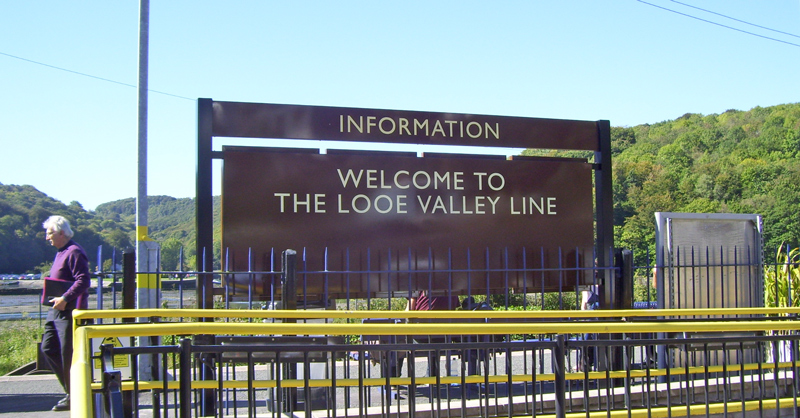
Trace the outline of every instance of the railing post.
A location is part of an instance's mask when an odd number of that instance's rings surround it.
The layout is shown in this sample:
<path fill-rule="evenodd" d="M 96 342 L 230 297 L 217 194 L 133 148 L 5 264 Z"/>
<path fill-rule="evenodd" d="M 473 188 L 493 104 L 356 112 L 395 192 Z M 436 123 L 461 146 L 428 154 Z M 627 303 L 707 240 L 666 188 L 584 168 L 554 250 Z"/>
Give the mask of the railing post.
<path fill-rule="evenodd" d="M 101 345 L 102 370 L 103 370 L 102 380 L 103 400 L 103 417 L 120 418 L 124 417 L 123 399 L 121 389 L 121 372 L 113 369 L 113 345 Z"/>
<path fill-rule="evenodd" d="M 633 259 L 633 254 L 631 250 L 625 249 L 617 251 L 615 263 L 619 270 L 619 275 L 618 279 L 619 287 L 619 300 L 617 303 L 617 309 L 630 310 L 633 306 L 634 274 Z"/>
<path fill-rule="evenodd" d="M 281 293 L 282 309 L 287 310 L 297 310 L 296 283 L 296 251 L 287 248 L 282 254 L 282 264 L 283 272 L 281 280 Z M 293 413 L 297 406 L 297 388 L 287 388 L 283 389 L 285 396 L 279 396 L 278 399 L 283 401 L 281 412 Z M 282 379 L 297 379 L 297 369 L 298 365 L 287 362 L 283 364 L 282 370 L 279 371 L 283 373 Z M 288 318 L 283 320 L 285 322 L 294 322 L 297 320 Z"/>
<path fill-rule="evenodd" d="M 191 384 L 192 380 L 192 366 L 191 362 L 192 356 L 192 341 L 186 337 L 180 340 L 180 352 L 179 356 L 180 366 L 179 390 L 180 402 L 180 414 L 181 418 L 190 418 L 191 416 L 192 409 L 191 405 L 192 401 Z"/>
<path fill-rule="evenodd" d="M 627 310 L 632 309 L 633 297 L 633 256 L 632 251 L 625 249 L 616 249 L 614 256 L 615 273 L 614 276 L 614 291 L 615 289 L 613 309 Z M 611 350 L 614 358 L 610 359 L 611 370 L 624 370 L 626 366 L 626 362 L 624 358 L 623 347 L 616 347 Z M 613 382 L 614 387 L 620 387 L 627 384 L 626 379 L 614 379 Z M 610 334 L 608 339 L 624 340 L 624 334 Z"/>
<path fill-rule="evenodd" d="M 554 384 L 555 406 L 555 416 L 559 418 L 564 418 L 566 413 L 566 369 L 565 365 L 566 357 L 566 339 L 565 335 L 556 335 L 556 343 L 552 357 L 555 379 Z"/>
<path fill-rule="evenodd" d="M 99 245 L 97 249 L 97 270 L 96 281 L 97 279 L 96 295 L 97 299 L 96 304 L 96 309 L 101 310 L 103 309 L 103 282 L 104 274 L 103 270 L 102 253 L 103 246 Z M 102 324 L 102 319 L 98 318 L 96 322 L 99 324 Z"/>
<path fill-rule="evenodd" d="M 215 354 L 205 353 L 200 353 L 196 366 L 199 380 L 207 381 L 210 380 L 216 380 L 215 368 L 216 360 Z M 199 416 L 207 417 L 208 416 L 216 416 L 216 411 L 217 407 L 216 400 L 216 389 L 199 389 Z M 195 345 L 215 345 L 215 337 L 212 335 L 196 335 L 194 340 Z"/>
<path fill-rule="evenodd" d="M 122 309 L 135 309 L 136 287 L 136 274 L 135 267 L 136 257 L 135 250 L 128 248 L 123 253 L 123 272 L 122 295 Z M 124 318 L 122 322 L 134 322 L 134 318 Z"/>
<path fill-rule="evenodd" d="M 136 273 L 135 269 L 136 261 L 135 249 L 129 247 L 123 250 L 122 263 L 122 269 L 123 273 L 122 282 L 122 309 L 135 309 L 136 287 Z M 123 404 L 126 417 L 133 417 L 133 391 L 125 391 L 123 394 Z M 122 323 L 134 323 L 136 318 L 121 318 Z"/>
<path fill-rule="evenodd" d="M 287 310 L 297 310 L 296 285 L 296 272 L 297 254 L 295 250 L 287 249 L 282 254 L 283 274 L 281 280 L 282 289 L 281 293 L 282 309 Z"/>
<path fill-rule="evenodd" d="M 214 153 L 212 140 L 213 134 L 213 100 L 201 97 L 197 102 L 198 109 L 196 190 L 196 220 L 196 271 L 206 273 L 213 272 L 213 236 L 214 232 L 213 219 L 213 199 L 212 190 Z M 199 309 L 213 309 L 213 278 L 211 274 L 197 274 L 197 303 Z"/>

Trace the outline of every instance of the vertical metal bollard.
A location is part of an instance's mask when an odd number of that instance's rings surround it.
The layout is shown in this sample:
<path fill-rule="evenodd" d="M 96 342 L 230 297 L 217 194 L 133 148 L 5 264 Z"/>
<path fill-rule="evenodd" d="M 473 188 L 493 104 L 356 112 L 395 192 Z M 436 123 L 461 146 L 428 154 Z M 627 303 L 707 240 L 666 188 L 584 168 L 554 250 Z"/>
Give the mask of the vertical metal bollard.
<path fill-rule="evenodd" d="M 282 264 L 283 272 L 281 280 L 281 293 L 282 309 L 287 310 L 297 310 L 296 283 L 296 251 L 287 248 L 282 254 Z M 297 406 L 297 388 L 285 388 L 283 391 L 284 396 L 279 395 L 278 399 L 284 401 L 280 411 L 293 414 Z M 297 379 L 297 364 L 288 363 L 282 365 L 281 371 L 284 379 Z M 295 320 L 286 318 L 283 322 L 295 322 Z"/>
<path fill-rule="evenodd" d="M 615 255 L 615 263 L 619 267 L 620 292 L 619 296 L 618 309 L 628 310 L 633 308 L 634 291 L 633 256 L 632 250 L 622 249 L 619 253 Z"/>
<path fill-rule="evenodd" d="M 96 303 L 96 309 L 101 310 L 103 309 L 103 274 L 102 252 L 103 246 L 99 244 L 97 251 L 97 268 L 96 273 L 98 273 L 96 279 L 97 280 L 96 295 L 97 300 Z M 98 318 L 95 322 L 102 325 L 102 318 Z"/>
<path fill-rule="evenodd" d="M 295 250 L 287 249 L 282 254 L 283 274 L 281 280 L 282 290 L 281 294 L 282 302 L 282 309 L 289 310 L 296 310 L 297 306 L 296 289 L 297 291 L 296 278 L 296 272 L 297 254 Z M 285 322 L 289 322 L 288 318 Z"/>
<path fill-rule="evenodd" d="M 102 370 L 103 404 L 102 417 L 121 418 L 125 417 L 124 411 L 121 387 L 121 373 L 113 368 L 113 345 L 101 345 Z"/>
<path fill-rule="evenodd" d="M 198 261 L 197 287 L 196 292 L 198 305 L 202 309 L 213 309 L 213 266 L 211 253 L 202 248 L 202 257 Z M 199 380 L 216 380 L 215 368 L 216 360 L 215 354 L 201 353 L 198 358 L 196 367 Z M 216 416 L 216 389 L 199 389 L 199 416 Z M 211 335 L 196 335 L 194 339 L 195 345 L 213 345 L 215 336 Z M 200 318 L 200 322 L 211 322 L 212 318 Z M 200 234 L 200 230 L 198 227 L 198 238 Z"/>
<path fill-rule="evenodd" d="M 123 267 L 122 290 L 122 309 L 135 309 L 136 285 L 136 273 L 135 269 L 136 261 L 136 256 L 134 248 L 128 248 L 123 251 L 122 263 Z M 133 417 L 133 401 L 134 391 L 122 391 L 124 417 Z M 131 323 L 135 322 L 135 318 L 123 318 L 122 323 Z"/>
<path fill-rule="evenodd" d="M 633 256 L 632 251 L 624 249 L 616 249 L 614 256 L 614 264 L 615 268 L 614 281 L 614 288 L 615 292 L 613 309 L 618 309 L 623 310 L 632 309 L 633 303 Z M 624 370 L 626 363 L 623 352 L 626 347 L 616 347 L 612 349 L 613 357 L 610 362 L 612 370 Z M 612 380 L 614 387 L 622 387 L 628 384 L 627 379 L 618 378 Z M 623 334 L 610 334 L 609 339 L 623 340 Z"/>
<path fill-rule="evenodd" d="M 558 335 L 556 338 L 556 345 L 553 351 L 552 357 L 555 379 L 554 384 L 555 406 L 555 416 L 559 418 L 564 418 L 566 411 L 566 370 L 565 366 L 566 356 L 566 335 Z"/>
<path fill-rule="evenodd" d="M 201 353 L 198 357 L 196 366 L 199 379 L 205 381 L 212 380 L 216 380 L 216 374 L 215 370 L 216 358 L 214 354 L 205 353 Z M 216 416 L 216 412 L 217 405 L 216 401 L 217 389 L 199 389 L 199 416 Z M 195 345 L 214 345 L 214 335 L 196 335 L 194 339 Z"/>
<path fill-rule="evenodd" d="M 180 343 L 180 378 L 179 382 L 180 406 L 180 418 L 190 418 L 192 410 L 192 394 L 191 390 L 192 374 L 192 341 L 187 338 L 183 338 Z"/>
<path fill-rule="evenodd" d="M 135 250 L 129 248 L 123 251 L 123 272 L 122 295 L 122 309 L 135 309 L 136 287 L 136 278 L 135 263 L 136 257 Z M 133 318 L 125 318 L 122 322 L 133 322 Z"/>

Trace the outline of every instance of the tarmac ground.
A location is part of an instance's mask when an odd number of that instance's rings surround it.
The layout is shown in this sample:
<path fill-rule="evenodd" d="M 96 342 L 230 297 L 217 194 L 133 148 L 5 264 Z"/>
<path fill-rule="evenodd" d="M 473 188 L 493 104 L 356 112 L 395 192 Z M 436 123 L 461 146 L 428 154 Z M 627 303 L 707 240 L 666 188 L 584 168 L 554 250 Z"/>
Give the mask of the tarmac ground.
<path fill-rule="evenodd" d="M 64 392 L 55 375 L 51 374 L 38 374 L 27 376 L 0 376 L 0 417 L 7 418 L 17 417 L 24 418 L 65 418 L 70 416 L 68 411 L 55 412 L 50 410 L 64 396 Z"/>

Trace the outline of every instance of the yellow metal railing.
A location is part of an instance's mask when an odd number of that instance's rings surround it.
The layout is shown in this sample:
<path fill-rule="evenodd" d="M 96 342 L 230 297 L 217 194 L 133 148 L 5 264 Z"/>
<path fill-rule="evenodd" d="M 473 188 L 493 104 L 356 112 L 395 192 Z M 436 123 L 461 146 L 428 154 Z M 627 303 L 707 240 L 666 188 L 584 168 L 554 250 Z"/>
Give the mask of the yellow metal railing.
<path fill-rule="evenodd" d="M 75 311 L 74 350 L 71 375 L 72 385 L 72 417 L 91 417 L 92 390 L 100 387 L 92 381 L 91 338 L 185 335 L 458 335 L 554 334 L 612 333 L 617 334 L 664 332 L 669 333 L 689 332 L 800 331 L 800 322 L 776 319 L 754 320 L 685 322 L 675 321 L 622 321 L 623 318 L 650 317 L 724 316 L 729 317 L 755 315 L 771 316 L 800 313 L 800 308 L 736 308 L 732 309 L 692 309 L 670 310 L 571 311 L 293 311 L 271 310 L 201 310 L 197 309 L 167 310 L 160 309 L 83 311 Z M 147 318 L 210 318 L 215 320 L 236 319 L 357 319 L 376 318 L 468 320 L 473 319 L 495 319 L 490 323 L 416 323 L 412 322 L 396 324 L 356 323 L 170 322 L 82 325 L 86 320 L 101 319 Z M 668 371 L 655 369 L 645 372 L 640 370 L 630 371 L 590 372 L 589 378 L 618 378 L 666 375 Z M 281 387 L 323 387 L 332 385 L 329 379 L 316 379 L 308 382 L 301 380 L 281 380 Z M 690 413 L 696 406 L 652 408 L 648 415 L 654 417 Z M 337 386 L 385 385 L 385 378 L 366 379 L 336 379 Z M 671 375 L 721 371 L 721 366 L 669 369 Z M 214 381 L 192 381 L 192 389 L 216 389 L 220 383 Z M 164 382 L 137 382 L 141 390 L 165 388 Z M 569 322 L 581 318 L 619 319 L 619 322 Z M 750 403 L 737 402 L 727 406 L 729 412 L 749 407 Z M 276 387 L 275 380 L 252 382 L 253 387 Z M 438 378 L 442 384 L 463 382 L 461 376 Z M 222 382 L 226 388 L 246 387 L 247 381 Z M 489 376 L 490 382 L 509 382 L 509 376 Z M 392 384 L 411 384 L 410 378 L 392 378 Z M 513 381 L 531 381 L 531 375 L 511 376 Z M 436 378 L 416 378 L 416 384 L 433 383 Z M 566 379 L 584 379 L 584 373 L 569 373 Z M 466 382 L 483 382 L 486 377 L 468 376 Z M 553 380 L 553 375 L 536 375 L 538 380 Z M 167 382 L 166 388 L 178 389 L 178 382 Z M 793 363 L 778 363 L 778 368 L 791 368 Z M 775 399 L 762 402 L 759 407 L 766 408 Z M 607 416 L 606 412 L 592 412 L 589 416 Z M 125 382 L 122 390 L 131 390 L 131 383 Z M 755 370 L 759 365 L 743 365 L 749 370 Z M 512 323 L 503 323 L 504 318 L 516 320 Z M 583 413 L 566 416 L 587 416 Z M 627 416 L 629 410 L 618 412 Z M 529 320 L 537 322 L 522 322 L 518 320 Z"/>
<path fill-rule="evenodd" d="M 200 309 L 132 309 L 75 311 L 74 320 L 141 318 L 184 318 L 249 319 L 350 319 L 387 318 L 408 319 L 413 318 L 452 319 L 550 319 L 562 321 L 571 318 L 604 318 L 611 319 L 653 317 L 725 316 L 727 317 L 761 315 L 768 316 L 777 315 L 800 314 L 800 307 L 787 307 L 783 308 L 727 308 L 705 309 L 652 309 L 606 310 L 504 311 L 500 310 L 488 311 L 408 311 L 324 310 L 246 310 Z"/>

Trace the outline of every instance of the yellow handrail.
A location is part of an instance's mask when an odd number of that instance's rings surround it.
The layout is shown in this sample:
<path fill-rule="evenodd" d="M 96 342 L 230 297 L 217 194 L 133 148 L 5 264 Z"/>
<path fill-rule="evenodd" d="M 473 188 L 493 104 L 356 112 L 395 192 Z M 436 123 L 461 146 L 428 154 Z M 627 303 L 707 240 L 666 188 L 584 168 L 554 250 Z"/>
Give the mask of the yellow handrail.
<path fill-rule="evenodd" d="M 215 335 L 420 335 L 494 335 L 517 334 L 568 334 L 593 333 L 703 332 L 766 331 L 779 330 L 783 331 L 800 330 L 800 321 L 744 321 L 727 323 L 709 322 L 677 322 L 595 323 L 516 323 L 512 324 L 494 323 L 487 324 L 475 323 L 410 323 L 392 324 L 278 323 L 165 322 L 159 323 L 143 323 L 108 325 L 90 325 L 79 327 L 87 338 L 137 336 L 194 335 L 208 334 Z"/>
<path fill-rule="evenodd" d="M 86 310 L 73 312 L 75 320 L 126 318 L 242 318 L 267 319 L 340 319 L 395 318 L 399 319 L 420 318 L 440 319 L 444 318 L 457 319 L 548 319 L 563 320 L 567 318 L 616 318 L 714 316 L 775 315 L 800 314 L 800 308 L 792 307 L 782 308 L 726 308 L 704 309 L 652 309 L 606 310 L 505 311 L 500 310 L 490 311 L 470 311 L 466 310 L 446 311 L 390 311 L 316 310 L 239 310 L 211 309 L 130 309 L 108 310 Z"/>

